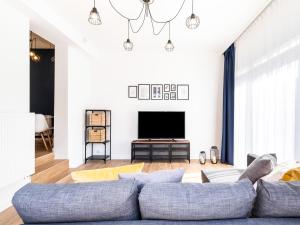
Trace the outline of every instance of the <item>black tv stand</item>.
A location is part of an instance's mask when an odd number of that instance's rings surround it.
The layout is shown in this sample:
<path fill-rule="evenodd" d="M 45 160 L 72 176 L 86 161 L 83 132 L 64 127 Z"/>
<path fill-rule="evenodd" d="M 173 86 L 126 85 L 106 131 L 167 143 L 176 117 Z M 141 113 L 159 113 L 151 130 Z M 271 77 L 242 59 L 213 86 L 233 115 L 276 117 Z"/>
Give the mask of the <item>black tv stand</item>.
<path fill-rule="evenodd" d="M 155 160 L 168 160 L 170 163 L 173 160 L 188 160 L 190 164 L 190 142 L 187 140 L 177 140 L 173 139 L 165 140 L 155 140 L 151 139 L 151 140 L 147 139 L 143 140 L 139 139 L 141 140 L 136 140 L 132 141 L 131 146 L 131 163 L 134 160 L 146 160 L 151 162 Z"/>

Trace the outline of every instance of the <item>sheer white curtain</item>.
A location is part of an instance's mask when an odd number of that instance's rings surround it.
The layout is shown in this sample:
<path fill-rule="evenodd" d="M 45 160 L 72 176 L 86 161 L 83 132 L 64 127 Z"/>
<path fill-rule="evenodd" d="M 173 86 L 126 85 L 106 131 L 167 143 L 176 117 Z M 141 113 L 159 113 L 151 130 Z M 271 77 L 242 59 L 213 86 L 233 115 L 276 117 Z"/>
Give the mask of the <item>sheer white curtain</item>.
<path fill-rule="evenodd" d="M 265 154 L 266 153 L 276 153 L 278 157 L 278 161 L 281 162 L 299 159 L 300 151 L 300 128 L 299 124 L 300 120 L 300 88 L 300 4 L 300 0 L 274 0 L 270 6 L 265 11 L 236 42 L 236 64 L 235 97 L 235 166 L 245 166 L 247 153 Z"/>

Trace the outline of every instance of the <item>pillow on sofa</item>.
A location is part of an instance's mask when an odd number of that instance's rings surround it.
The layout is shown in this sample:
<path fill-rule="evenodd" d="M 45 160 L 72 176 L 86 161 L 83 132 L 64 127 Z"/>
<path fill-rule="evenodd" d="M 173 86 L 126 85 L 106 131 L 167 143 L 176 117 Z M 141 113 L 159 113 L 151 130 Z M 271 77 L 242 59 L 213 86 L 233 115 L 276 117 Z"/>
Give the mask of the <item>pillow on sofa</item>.
<path fill-rule="evenodd" d="M 137 173 L 123 174 L 119 174 L 119 179 L 124 179 L 128 180 L 128 179 L 132 180 L 136 180 L 139 190 L 141 190 L 146 183 L 178 183 L 182 181 L 182 178 L 184 174 L 184 169 L 176 169 L 172 170 L 162 170 L 150 173 Z"/>
<path fill-rule="evenodd" d="M 257 187 L 257 197 L 253 211 L 254 216 L 259 217 L 300 217 L 300 182 L 267 182 L 259 179 Z"/>
<path fill-rule="evenodd" d="M 138 194 L 136 183 L 133 181 L 113 181 L 111 182 L 85 183 L 75 184 L 29 184 L 17 191 L 12 200 L 14 206 L 25 223 L 51 223 L 74 222 L 85 222 L 107 220 L 134 220 L 139 219 Z"/>
<path fill-rule="evenodd" d="M 155 184 L 157 183 L 146 184 L 139 195 L 139 202 L 142 219 L 171 220 L 205 220 L 222 219 L 245 218 L 250 214 L 256 195 L 256 193 L 251 182 L 247 179 L 234 183 L 207 183 L 203 184 L 187 183 L 169 183 Z"/>
<path fill-rule="evenodd" d="M 282 176 L 281 180 L 284 181 L 300 181 L 300 167 L 296 167 L 298 168 L 294 168 L 289 170 Z"/>
<path fill-rule="evenodd" d="M 239 180 L 241 180 L 245 178 L 247 178 L 251 180 L 253 184 L 257 182 L 257 180 L 258 180 L 264 176 L 265 176 L 272 172 L 273 169 L 276 165 L 276 161 L 277 161 L 275 157 L 269 154 L 267 154 L 259 157 L 253 161 L 241 175 L 239 178 Z"/>
<path fill-rule="evenodd" d="M 276 165 L 276 166 L 271 173 L 266 176 L 261 178 L 262 179 L 265 181 L 272 182 L 281 180 L 281 179 L 285 173 L 291 169 L 295 168 L 300 167 L 300 162 L 298 161 L 289 161 L 291 162 L 286 162 Z"/>

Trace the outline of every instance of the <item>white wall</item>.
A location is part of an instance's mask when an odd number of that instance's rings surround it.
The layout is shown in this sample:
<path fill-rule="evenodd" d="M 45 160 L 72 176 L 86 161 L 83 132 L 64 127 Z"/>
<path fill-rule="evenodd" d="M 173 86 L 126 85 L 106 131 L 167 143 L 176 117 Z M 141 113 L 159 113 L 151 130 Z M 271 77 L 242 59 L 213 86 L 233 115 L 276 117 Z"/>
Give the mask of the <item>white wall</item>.
<path fill-rule="evenodd" d="M 191 143 L 191 158 L 198 159 L 200 151 L 204 150 L 208 151 L 212 145 L 216 145 L 220 148 L 221 136 L 222 79 L 223 58 L 219 54 L 198 51 L 192 52 L 182 52 L 176 51 L 169 53 L 163 51 L 137 52 L 126 52 L 120 47 L 120 52 L 105 52 L 102 58 L 95 63 L 93 79 L 92 97 L 93 101 L 92 107 L 98 109 L 112 109 L 112 159 L 130 159 L 130 145 L 131 141 L 137 138 L 137 112 L 142 110 L 181 111 L 186 111 L 186 139 L 189 139 Z M 161 84 L 189 84 L 190 92 L 190 101 L 142 101 L 128 98 L 128 86 L 140 84 L 138 83 Z"/>
<path fill-rule="evenodd" d="M 0 112 L 1 116 L 6 115 L 8 119 L 4 120 L 0 128 L 2 132 L 0 139 L 0 157 L 1 161 L 0 182 L 0 212 L 11 204 L 10 202 L 14 192 L 22 186 L 30 181 L 29 175 L 33 172 L 34 164 L 34 133 L 33 129 L 34 125 L 33 115 L 29 115 L 29 25 L 29 20 L 21 13 L 10 6 L 5 1 L 0 1 L 0 24 L 1 28 L 0 45 Z M 20 132 L 26 132 L 22 137 L 17 137 L 19 142 L 16 142 L 15 132 L 6 133 L 12 126 L 10 119 L 15 116 L 19 118 L 19 124 Z M 26 160 L 29 156 L 33 156 L 30 160 Z M 10 154 L 16 157 L 6 157 Z M 25 143 L 21 138 L 26 138 Z M 24 154 L 25 160 L 21 160 Z M 21 127 L 26 123 L 26 127 Z M 8 175 L 10 179 L 5 179 Z M 26 128 L 31 129 L 27 131 Z M 19 170 L 23 172 L 18 173 Z"/>
<path fill-rule="evenodd" d="M 68 159 L 68 47 L 66 43 L 55 43 L 55 86 L 54 109 L 54 117 L 55 115 L 54 124 L 54 146 L 53 151 L 56 159 Z"/>
<path fill-rule="evenodd" d="M 9 6 L 4 2 L 0 0 L 0 24 L 1 28 L 0 47 L 0 96 L 0 112 L 29 112 L 29 57 L 28 53 L 29 45 L 29 20 L 23 15 L 16 10 Z"/>
<path fill-rule="evenodd" d="M 90 106 L 91 98 L 91 72 L 92 68 L 91 61 L 90 57 L 84 52 L 78 48 L 74 46 L 70 46 L 68 50 L 68 140 L 68 158 L 70 163 L 70 167 L 76 167 L 80 165 L 84 162 L 84 133 L 85 119 L 84 114 L 85 110 Z"/>

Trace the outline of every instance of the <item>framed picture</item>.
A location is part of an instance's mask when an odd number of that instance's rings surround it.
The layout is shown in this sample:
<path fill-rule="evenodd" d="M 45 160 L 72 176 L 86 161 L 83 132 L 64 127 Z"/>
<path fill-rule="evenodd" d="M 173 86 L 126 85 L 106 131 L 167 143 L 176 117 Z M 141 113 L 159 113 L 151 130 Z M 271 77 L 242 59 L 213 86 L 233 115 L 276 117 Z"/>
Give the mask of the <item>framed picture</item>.
<path fill-rule="evenodd" d="M 154 100 L 162 100 L 163 98 L 163 85 L 161 84 L 152 84 L 151 87 L 151 99 Z"/>
<path fill-rule="evenodd" d="M 150 100 L 150 84 L 139 84 L 138 87 L 138 99 L 141 100 Z"/>
<path fill-rule="evenodd" d="M 181 84 L 177 85 L 177 100 L 189 100 L 189 85 L 185 84 Z"/>
<path fill-rule="evenodd" d="M 171 91 L 176 91 L 176 84 L 171 84 Z"/>
<path fill-rule="evenodd" d="M 164 100 L 169 100 L 170 98 L 170 94 L 168 93 L 164 93 Z"/>
<path fill-rule="evenodd" d="M 164 92 L 170 92 L 170 84 L 164 84 Z"/>
<path fill-rule="evenodd" d="M 128 86 L 128 98 L 137 98 L 137 86 Z"/>
<path fill-rule="evenodd" d="M 178 93 L 174 92 L 170 92 L 170 100 L 176 100 L 176 94 Z"/>

